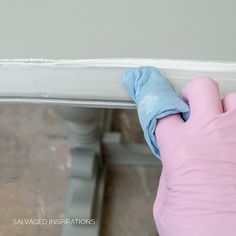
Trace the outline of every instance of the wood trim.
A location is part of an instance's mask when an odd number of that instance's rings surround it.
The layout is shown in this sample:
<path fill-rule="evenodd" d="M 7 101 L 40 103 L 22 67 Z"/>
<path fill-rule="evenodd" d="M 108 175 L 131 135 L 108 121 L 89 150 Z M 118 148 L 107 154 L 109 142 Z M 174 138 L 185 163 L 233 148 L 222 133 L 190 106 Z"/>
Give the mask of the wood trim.
<path fill-rule="evenodd" d="M 236 91 L 236 63 L 230 62 L 213 62 L 207 61 L 203 62 L 193 61 L 169 60 L 145 59 L 134 59 L 127 58 L 123 59 L 101 59 L 79 60 L 57 60 L 35 59 L 12 59 L 0 60 L 0 103 L 29 103 L 50 104 L 73 105 L 77 106 L 115 108 L 136 108 L 129 96 L 121 80 L 121 74 L 124 69 L 128 67 L 147 66 L 154 66 L 160 68 L 178 91 L 189 81 L 195 77 L 202 76 L 209 76 L 215 79 L 219 84 L 222 96 L 227 93 Z"/>

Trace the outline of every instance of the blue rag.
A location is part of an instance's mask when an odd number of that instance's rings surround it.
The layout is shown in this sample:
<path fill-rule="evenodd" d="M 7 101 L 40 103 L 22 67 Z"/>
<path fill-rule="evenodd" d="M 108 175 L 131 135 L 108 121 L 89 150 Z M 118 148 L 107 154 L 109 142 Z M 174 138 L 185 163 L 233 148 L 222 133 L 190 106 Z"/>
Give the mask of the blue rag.
<path fill-rule="evenodd" d="M 184 120 L 187 120 L 189 116 L 189 108 L 187 104 L 179 97 L 170 83 L 166 78 L 157 68 L 153 67 L 139 67 L 137 68 L 129 68 L 124 71 L 122 75 L 124 83 L 125 83 L 130 95 L 136 104 L 140 123 L 144 133 L 144 136 L 149 146 L 154 154 L 160 159 L 160 153 L 157 141 L 155 135 L 155 130 L 157 123 L 158 119 L 162 118 L 171 114 L 181 113 Z"/>

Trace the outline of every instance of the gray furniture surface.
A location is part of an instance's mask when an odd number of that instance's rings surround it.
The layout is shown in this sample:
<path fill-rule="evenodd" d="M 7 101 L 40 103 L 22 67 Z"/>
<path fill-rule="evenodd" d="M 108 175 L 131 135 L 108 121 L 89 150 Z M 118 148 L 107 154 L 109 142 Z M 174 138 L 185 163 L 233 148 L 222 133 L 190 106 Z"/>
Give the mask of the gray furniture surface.
<path fill-rule="evenodd" d="M 59 59 L 86 59 L 90 58 L 133 57 L 144 58 L 201 60 L 236 61 L 236 50 L 235 39 L 236 35 L 235 18 L 236 1 L 232 0 L 200 0 L 196 1 L 192 0 L 144 0 L 139 1 L 131 0 L 113 0 L 87 1 L 83 0 L 39 1 L 24 0 L 20 1 L 11 0 L 5 1 L 1 0 L 0 5 L 0 26 L 1 30 L 0 45 L 0 58 L 36 58 Z"/>
<path fill-rule="evenodd" d="M 79 235 L 84 236 L 94 236 L 99 234 L 106 169 L 108 163 L 143 164 L 160 164 L 151 154 L 147 147 L 138 145 L 134 143 L 125 148 L 122 144 L 120 134 L 111 132 L 110 126 L 112 115 L 111 110 L 97 109 L 92 108 L 135 108 L 122 84 L 120 74 L 126 66 L 149 65 L 160 66 L 179 90 L 192 76 L 204 74 L 215 76 L 216 80 L 221 83 L 224 93 L 236 88 L 234 84 L 236 72 L 236 46 L 235 42 L 236 32 L 236 16 L 235 12 L 236 0 L 197 0 L 145 0 L 140 1 L 130 0 L 111 1 L 107 0 L 48 0 L 37 1 L 27 0 L 18 1 L 10 0 L 6 1 L 0 0 L 0 102 L 22 102 L 59 104 L 64 105 L 55 109 L 67 120 L 71 150 L 72 166 L 69 181 L 68 197 L 66 212 L 68 218 L 95 219 L 97 225 L 64 225 L 63 236 Z M 86 59 L 101 59 L 97 60 L 82 61 Z M 114 58 L 111 60 L 103 60 L 103 58 Z M 141 58 L 128 60 L 124 58 Z"/>

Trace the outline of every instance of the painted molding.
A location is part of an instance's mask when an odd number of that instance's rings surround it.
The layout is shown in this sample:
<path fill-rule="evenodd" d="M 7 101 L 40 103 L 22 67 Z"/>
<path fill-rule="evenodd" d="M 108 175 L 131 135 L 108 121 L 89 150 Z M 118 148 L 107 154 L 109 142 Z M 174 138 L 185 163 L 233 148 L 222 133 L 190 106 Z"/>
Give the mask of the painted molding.
<path fill-rule="evenodd" d="M 219 84 L 222 96 L 227 93 L 236 91 L 236 63 L 232 62 L 191 61 L 171 60 L 119 58 L 111 59 L 68 60 L 29 59 L 10 59 L 0 60 L 0 103 L 28 103 L 47 104 L 70 105 L 86 107 L 125 108 L 131 109 L 135 107 L 128 94 L 122 82 L 121 74 L 124 69 L 129 67 L 146 66 L 155 66 L 162 70 L 178 92 L 187 82 L 196 77 L 201 76 L 209 76 L 215 79 Z"/>

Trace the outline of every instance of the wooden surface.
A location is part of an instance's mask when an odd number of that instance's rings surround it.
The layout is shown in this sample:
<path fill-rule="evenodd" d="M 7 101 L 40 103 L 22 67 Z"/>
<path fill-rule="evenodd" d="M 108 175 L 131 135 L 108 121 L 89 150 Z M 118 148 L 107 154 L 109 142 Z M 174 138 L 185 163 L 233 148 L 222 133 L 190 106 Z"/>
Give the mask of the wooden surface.
<path fill-rule="evenodd" d="M 236 75 L 236 63 L 222 63 L 194 62 L 162 60 L 133 60 L 135 59 L 106 60 L 102 60 L 52 61 L 9 61 L 0 63 L 0 103 L 29 103 L 58 104 L 65 105 L 65 104 L 90 107 L 135 108 L 121 79 L 122 71 L 127 67 L 133 67 L 143 65 L 151 65 L 160 68 L 166 75 L 178 92 L 190 80 L 197 76 L 210 76 L 219 82 L 222 95 L 229 92 L 236 91 L 236 85 L 235 81 Z"/>

